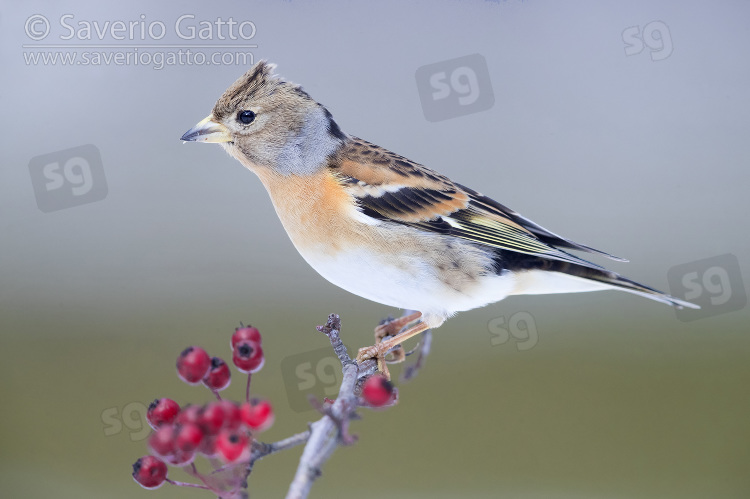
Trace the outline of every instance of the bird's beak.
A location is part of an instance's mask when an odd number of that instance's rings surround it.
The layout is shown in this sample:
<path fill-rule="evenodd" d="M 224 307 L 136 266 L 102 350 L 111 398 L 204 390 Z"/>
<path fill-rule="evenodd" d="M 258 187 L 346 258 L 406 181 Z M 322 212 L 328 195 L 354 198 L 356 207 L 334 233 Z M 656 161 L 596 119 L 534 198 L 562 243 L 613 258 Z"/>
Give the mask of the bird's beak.
<path fill-rule="evenodd" d="M 181 140 L 186 141 L 191 141 L 217 143 L 230 142 L 233 140 L 227 128 L 220 123 L 214 121 L 213 116 L 211 114 L 182 135 Z"/>

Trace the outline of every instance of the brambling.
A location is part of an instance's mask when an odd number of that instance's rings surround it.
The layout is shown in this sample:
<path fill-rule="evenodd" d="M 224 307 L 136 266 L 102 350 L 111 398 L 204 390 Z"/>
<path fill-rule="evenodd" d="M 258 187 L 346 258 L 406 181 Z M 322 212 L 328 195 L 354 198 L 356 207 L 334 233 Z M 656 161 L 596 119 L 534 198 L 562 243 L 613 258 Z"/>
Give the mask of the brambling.
<path fill-rule="evenodd" d="M 503 205 L 428 168 L 374 144 L 343 132 L 325 107 L 311 98 L 302 88 L 273 74 L 274 65 L 261 60 L 229 87 L 217 101 L 210 115 L 184 134 L 181 140 L 218 143 L 232 156 L 258 176 L 268 192 L 284 228 L 302 257 L 328 281 L 354 294 L 385 305 L 419 311 L 375 330 L 378 337 L 390 336 L 375 345 L 359 351 L 358 360 L 376 357 L 380 362 L 389 351 L 424 330 L 437 327 L 454 314 L 490 304 L 512 295 L 579 292 L 611 289 L 622 290 L 678 307 L 698 307 L 633 281 L 570 253 L 571 249 L 627 261 L 573 241 L 549 231 Z"/>

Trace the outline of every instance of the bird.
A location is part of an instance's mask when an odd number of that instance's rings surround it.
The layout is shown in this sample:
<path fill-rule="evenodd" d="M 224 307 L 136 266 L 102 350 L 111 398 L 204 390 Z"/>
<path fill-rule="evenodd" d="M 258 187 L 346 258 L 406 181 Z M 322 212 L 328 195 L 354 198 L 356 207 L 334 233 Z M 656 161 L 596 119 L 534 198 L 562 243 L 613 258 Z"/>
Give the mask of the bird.
<path fill-rule="evenodd" d="M 328 281 L 354 294 L 387 306 L 416 311 L 376 329 L 376 345 L 359 349 L 357 362 L 373 358 L 383 367 L 386 354 L 425 330 L 439 327 L 454 314 L 491 304 L 512 295 L 621 290 L 678 307 L 699 307 L 632 280 L 573 254 L 572 250 L 620 261 L 626 260 L 557 235 L 502 204 L 427 167 L 341 130 L 328 109 L 313 99 L 302 87 L 275 74 L 276 65 L 261 59 L 230 86 L 215 103 L 210 115 L 182 135 L 181 141 L 216 143 L 260 179 L 288 236 L 304 260 Z"/>

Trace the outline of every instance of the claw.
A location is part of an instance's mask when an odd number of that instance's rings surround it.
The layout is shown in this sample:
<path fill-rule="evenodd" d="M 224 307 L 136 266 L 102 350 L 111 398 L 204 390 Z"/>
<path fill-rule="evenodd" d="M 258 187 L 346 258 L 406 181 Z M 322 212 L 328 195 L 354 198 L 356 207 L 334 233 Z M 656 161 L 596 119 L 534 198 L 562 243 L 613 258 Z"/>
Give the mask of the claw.
<path fill-rule="evenodd" d="M 383 352 L 381 347 L 382 343 L 379 344 L 368 347 L 361 348 L 358 350 L 358 354 L 355 360 L 357 363 L 361 363 L 369 359 L 376 359 L 377 363 L 377 369 L 390 381 L 390 374 L 385 359 L 385 354 L 388 352 Z"/>
<path fill-rule="evenodd" d="M 386 359 L 386 363 L 395 364 L 399 363 L 404 362 L 406 357 L 412 352 L 406 353 L 401 345 L 399 345 L 389 351 L 389 358 Z"/>
<path fill-rule="evenodd" d="M 415 336 L 429 328 L 424 322 L 419 322 L 406 330 L 386 339 L 372 346 L 359 349 L 356 360 L 359 364 L 368 359 L 373 358 L 377 360 L 378 370 L 390 380 L 390 374 L 387 367 L 385 356 L 393 349 L 400 349 L 402 353 L 404 351 L 399 344 Z M 409 323 L 410 315 L 400 319 L 408 319 L 404 322 Z"/>

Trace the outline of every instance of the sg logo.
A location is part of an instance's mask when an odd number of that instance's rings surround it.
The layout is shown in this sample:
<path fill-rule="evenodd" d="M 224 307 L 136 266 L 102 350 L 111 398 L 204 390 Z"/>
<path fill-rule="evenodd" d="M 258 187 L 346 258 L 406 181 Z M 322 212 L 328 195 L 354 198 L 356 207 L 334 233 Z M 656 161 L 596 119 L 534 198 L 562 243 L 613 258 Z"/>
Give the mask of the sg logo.
<path fill-rule="evenodd" d="M 119 434 L 123 431 L 123 426 L 128 429 L 129 436 L 131 441 L 140 441 L 146 438 L 151 432 L 151 427 L 146 423 L 147 405 L 141 402 L 131 402 L 123 407 L 121 411 L 116 407 L 109 408 L 104 410 L 101 415 L 101 420 L 104 426 L 104 436 L 111 436 Z"/>
<path fill-rule="evenodd" d="M 528 350 L 534 347 L 538 341 L 538 331 L 533 316 L 528 312 L 515 312 L 506 322 L 505 316 L 501 316 L 491 320 L 488 324 L 488 328 L 491 337 L 490 340 L 492 346 L 504 344 L 508 342 L 511 337 L 515 340 L 517 351 L 523 351 Z"/>
<path fill-rule="evenodd" d="M 644 50 L 644 45 L 649 48 L 652 61 L 660 61 L 665 59 L 671 55 L 673 51 L 673 45 L 669 29 L 667 25 L 660 21 L 654 21 L 645 25 L 642 32 L 638 26 L 627 27 L 622 34 L 622 39 L 626 45 L 624 53 L 628 56 L 639 54 Z"/>
<path fill-rule="evenodd" d="M 486 59 L 478 53 L 459 58 L 423 66 L 416 71 L 416 80 L 424 115 L 428 121 L 436 122 L 455 117 L 487 110 L 494 106 L 494 96 L 490 80 Z"/>
<path fill-rule="evenodd" d="M 38 208 L 45 213 L 102 200 L 106 197 L 108 191 L 100 154 L 98 149 L 92 145 L 85 145 L 32 158 L 29 164 L 30 173 Z"/>
<path fill-rule="evenodd" d="M 731 254 L 714 257 L 676 266 L 669 270 L 668 277 L 671 292 L 677 296 L 700 306 L 701 310 L 676 310 L 677 316 L 680 320 L 688 321 L 717 315 L 741 309 L 748 303 L 737 257 Z"/>
<path fill-rule="evenodd" d="M 310 395 L 321 401 L 324 397 L 332 398 L 336 397 L 343 378 L 341 363 L 329 346 L 321 349 L 288 357 L 283 360 L 281 366 L 283 379 L 291 409 L 298 412 L 304 412 L 312 409 L 308 399 Z"/>
<path fill-rule="evenodd" d="M 430 78 L 430 83 L 432 88 L 436 89 L 432 94 L 432 99 L 435 101 L 449 97 L 452 92 L 456 92 L 458 96 L 458 101 L 461 106 L 469 105 L 475 102 L 479 96 L 479 91 L 476 73 L 471 68 L 464 66 L 456 68 L 450 75 L 448 84 L 448 75 L 443 71 L 433 74 Z"/>

